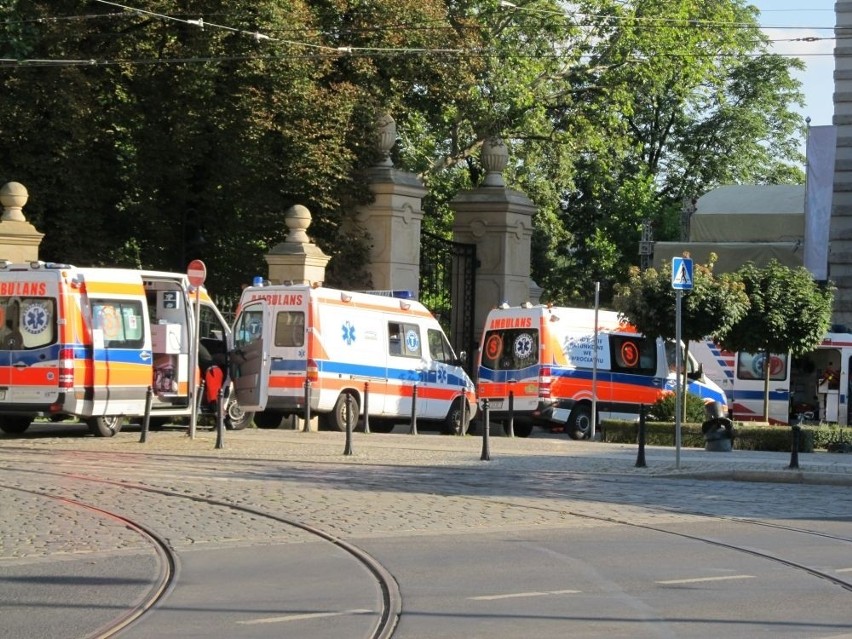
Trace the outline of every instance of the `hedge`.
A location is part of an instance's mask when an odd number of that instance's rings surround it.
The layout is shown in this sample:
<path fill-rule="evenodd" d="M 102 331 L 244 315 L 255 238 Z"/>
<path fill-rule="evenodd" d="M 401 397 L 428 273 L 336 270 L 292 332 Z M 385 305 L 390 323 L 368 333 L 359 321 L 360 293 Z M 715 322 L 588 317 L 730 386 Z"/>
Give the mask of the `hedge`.
<path fill-rule="evenodd" d="M 738 423 L 734 427 L 733 449 L 788 452 L 792 450 L 792 429 L 787 426 L 773 426 Z M 604 420 L 601 423 L 602 441 L 613 443 L 623 443 L 634 444 L 638 442 L 638 421 Z M 807 426 L 800 429 L 799 452 L 813 452 L 815 447 L 825 448 L 833 441 L 837 441 L 837 426 L 832 433 L 829 426 Z M 671 422 L 647 421 L 645 425 L 645 444 L 655 446 L 675 446 L 675 425 Z M 701 423 L 681 423 L 681 445 L 685 447 L 704 448 L 705 442 Z"/>

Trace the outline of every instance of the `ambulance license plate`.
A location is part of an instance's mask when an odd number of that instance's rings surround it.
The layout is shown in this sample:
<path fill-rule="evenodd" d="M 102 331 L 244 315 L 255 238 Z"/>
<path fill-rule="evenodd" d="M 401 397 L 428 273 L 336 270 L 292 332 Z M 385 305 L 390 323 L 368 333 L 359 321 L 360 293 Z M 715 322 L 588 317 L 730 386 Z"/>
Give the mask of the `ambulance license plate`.
<path fill-rule="evenodd" d="M 489 408 L 492 409 L 502 409 L 503 405 L 503 399 L 489 399 Z"/>

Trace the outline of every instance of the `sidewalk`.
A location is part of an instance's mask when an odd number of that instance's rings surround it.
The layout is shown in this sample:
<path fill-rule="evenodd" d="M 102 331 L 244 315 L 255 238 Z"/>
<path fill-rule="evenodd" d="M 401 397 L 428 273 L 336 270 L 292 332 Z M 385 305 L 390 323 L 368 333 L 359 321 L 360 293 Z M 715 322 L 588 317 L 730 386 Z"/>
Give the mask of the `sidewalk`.
<path fill-rule="evenodd" d="M 484 446 L 482 436 L 451 437 L 428 432 L 412 435 L 398 427 L 393 434 L 352 433 L 351 455 L 345 455 L 346 434 L 334 432 L 299 432 L 286 429 L 226 431 L 223 436 L 223 448 L 216 449 L 216 431 L 198 430 L 193 440 L 184 429 L 149 433 L 146 442 L 140 442 L 140 431 L 126 430 L 111 438 L 34 436 L 22 438 L 0 438 L 0 450 L 7 447 L 52 450 L 100 451 L 106 453 L 167 454 L 256 459 L 273 459 L 281 461 L 410 466 L 482 465 L 516 471 L 526 469 L 579 473 L 722 480 L 852 485 L 852 454 L 820 452 L 798 454 L 798 468 L 791 468 L 792 453 L 736 450 L 728 452 L 709 452 L 702 449 L 646 446 L 644 452 L 644 466 L 638 464 L 640 458 L 638 446 L 573 440 L 561 435 L 536 434 L 528 438 L 511 438 L 492 435 L 488 441 L 489 460 L 482 460 Z"/>

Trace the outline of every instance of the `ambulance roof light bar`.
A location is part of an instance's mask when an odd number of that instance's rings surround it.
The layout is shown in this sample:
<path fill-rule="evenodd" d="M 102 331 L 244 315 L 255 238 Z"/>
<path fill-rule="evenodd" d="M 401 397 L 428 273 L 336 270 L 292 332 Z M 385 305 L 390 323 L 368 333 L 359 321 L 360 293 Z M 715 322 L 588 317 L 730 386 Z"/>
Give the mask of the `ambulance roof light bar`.
<path fill-rule="evenodd" d="M 370 294 L 409 300 L 416 300 L 416 296 L 412 290 L 400 289 L 394 290 L 368 290 L 363 292 Z"/>

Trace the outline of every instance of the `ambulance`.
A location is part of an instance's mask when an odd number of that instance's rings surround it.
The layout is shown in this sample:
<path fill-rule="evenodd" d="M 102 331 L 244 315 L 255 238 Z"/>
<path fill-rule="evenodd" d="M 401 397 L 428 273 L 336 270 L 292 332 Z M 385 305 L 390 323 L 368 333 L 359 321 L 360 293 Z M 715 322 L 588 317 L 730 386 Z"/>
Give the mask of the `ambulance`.
<path fill-rule="evenodd" d="M 201 377 L 197 362 L 190 360 L 196 336 L 193 293 L 186 274 L 111 268 L 85 268 L 39 261 L 15 264 L 0 260 L 0 430 L 10 434 L 24 433 L 36 417 L 46 417 L 55 422 L 74 417 L 86 423 L 95 436 L 111 436 L 119 432 L 126 419 L 144 417 L 150 387 L 151 403 L 149 426 L 155 427 L 176 418 L 190 415 Z M 201 289 L 199 311 L 200 352 L 209 353 L 210 358 L 227 356 L 228 325 L 206 292 Z M 228 401 L 225 423 L 227 427 L 239 429 L 251 422 L 251 415 L 242 411 L 235 401 Z"/>
<path fill-rule="evenodd" d="M 277 427 L 286 416 L 303 417 L 307 403 L 323 429 L 345 431 L 349 423 L 354 426 L 366 407 L 371 431 L 390 432 L 396 424 L 408 423 L 414 409 L 419 425 L 436 427 L 447 433 L 464 433 L 476 410 L 475 388 L 452 349 L 437 319 L 406 291 L 385 294 L 344 291 L 312 285 L 250 286 L 243 291 L 232 333 L 231 374 L 237 399 L 243 409 L 255 411 L 254 421 L 260 427 Z"/>
<path fill-rule="evenodd" d="M 719 384 L 726 393 L 736 421 L 764 421 L 765 370 L 769 364 L 769 423 L 786 426 L 793 419 L 811 422 L 827 422 L 847 426 L 850 422 L 850 370 L 852 366 L 852 334 L 837 326 L 838 332 L 828 332 L 817 347 L 801 356 L 793 357 L 787 353 L 773 353 L 767 358 L 766 353 L 728 352 L 710 339 L 689 345 L 708 376 Z"/>
<path fill-rule="evenodd" d="M 489 416 L 498 421 L 506 421 L 512 414 L 515 435 L 530 436 L 534 426 L 561 427 L 574 439 L 588 438 L 591 432 L 592 402 L 594 388 L 597 414 L 601 419 L 637 419 L 642 405 L 648 407 L 676 388 L 675 347 L 672 341 L 646 338 L 611 311 L 597 311 L 597 331 L 594 310 L 529 304 L 513 308 L 505 304 L 489 311 L 482 335 L 478 358 L 478 394 L 480 401 L 488 399 Z M 685 359 L 688 391 L 703 398 L 707 403 L 716 401 L 725 406 L 725 393 L 705 375 L 695 359 L 690 356 Z"/>

